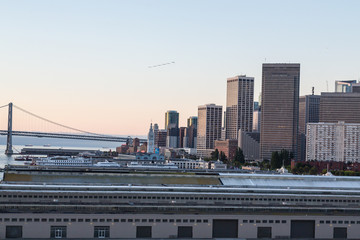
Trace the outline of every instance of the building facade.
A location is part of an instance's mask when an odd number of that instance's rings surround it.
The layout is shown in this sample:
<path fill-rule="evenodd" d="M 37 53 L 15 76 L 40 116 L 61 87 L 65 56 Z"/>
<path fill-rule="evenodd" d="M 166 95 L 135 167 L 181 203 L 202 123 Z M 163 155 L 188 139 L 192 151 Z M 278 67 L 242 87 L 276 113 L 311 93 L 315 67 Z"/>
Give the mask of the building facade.
<path fill-rule="evenodd" d="M 246 77 L 246 75 L 241 75 L 227 79 L 227 89 L 226 112 L 226 139 L 237 139 L 239 129 L 242 129 L 243 131 L 252 132 L 254 102 L 253 100 L 254 94 L 254 77 Z"/>
<path fill-rule="evenodd" d="M 165 113 L 165 129 L 167 130 L 169 128 L 178 128 L 179 126 L 179 113 L 176 111 L 170 110 Z"/>
<path fill-rule="evenodd" d="M 320 106 L 320 112 L 319 121 L 329 123 L 336 123 L 339 121 L 343 121 L 347 123 L 360 123 L 360 93 L 321 93 Z"/>
<path fill-rule="evenodd" d="M 154 131 L 152 125 L 152 124 L 151 122 L 150 128 L 148 134 L 147 149 L 147 153 L 153 153 L 155 152 L 154 137 Z"/>
<path fill-rule="evenodd" d="M 360 162 L 360 124 L 348 123 L 343 122 L 333 123 L 321 123 L 309 123 L 307 126 L 306 149 L 306 160 L 328 161 L 349 162 Z"/>
<path fill-rule="evenodd" d="M 229 161 L 232 161 L 235 157 L 236 151 L 238 147 L 238 140 L 234 139 L 228 139 L 224 140 L 215 140 L 215 149 L 218 149 L 219 153 L 223 151 L 225 155 Z"/>
<path fill-rule="evenodd" d="M 242 149 L 246 161 L 259 160 L 260 158 L 260 133 L 258 132 L 246 132 L 239 130 L 239 132 L 238 147 Z"/>
<path fill-rule="evenodd" d="M 263 64 L 262 75 L 262 89 L 261 120 L 261 134 L 260 143 L 261 159 L 270 159 L 272 152 L 284 149 L 294 153 L 295 159 L 297 156 L 298 129 L 299 99 L 300 64 L 294 64 Z"/>
<path fill-rule="evenodd" d="M 221 138 L 222 114 L 222 107 L 214 104 L 203 105 L 198 107 L 198 118 L 197 141 L 197 155 L 208 156 L 214 149 L 214 141 Z"/>
<path fill-rule="evenodd" d="M 320 100 L 320 95 L 308 95 L 304 96 L 299 97 L 299 133 L 298 156 L 298 160 L 305 161 L 306 155 L 306 127 L 307 123 L 315 123 L 319 122 Z"/>
<path fill-rule="evenodd" d="M 336 80 L 335 83 L 335 92 L 342 93 L 347 93 L 352 92 L 352 85 L 356 83 L 358 81 L 354 80 Z"/>

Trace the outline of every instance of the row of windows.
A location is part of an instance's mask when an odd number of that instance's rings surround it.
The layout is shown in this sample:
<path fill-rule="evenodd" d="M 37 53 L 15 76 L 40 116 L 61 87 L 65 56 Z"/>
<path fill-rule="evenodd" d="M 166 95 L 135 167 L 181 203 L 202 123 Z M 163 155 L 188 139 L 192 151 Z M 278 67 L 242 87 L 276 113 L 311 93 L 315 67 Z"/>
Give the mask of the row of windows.
<path fill-rule="evenodd" d="M 131 218 L 125 219 L 126 218 L 120 219 L 116 218 L 114 219 L 110 218 L 104 219 L 106 218 L 99 218 L 101 219 L 95 218 L 62 218 L 0 218 L 0 222 L 147 222 L 151 223 L 155 222 L 160 223 L 158 222 L 168 223 L 166 222 L 173 223 L 208 223 L 208 219 L 136 219 L 129 219 Z"/>
<path fill-rule="evenodd" d="M 338 202 L 359 203 L 360 200 L 350 199 L 307 199 L 305 198 L 301 199 L 286 198 L 288 199 L 281 198 L 283 199 L 269 198 L 237 198 L 231 197 L 233 198 L 217 197 L 169 197 L 161 196 L 163 197 L 157 196 L 100 196 L 102 195 L 96 196 L 90 196 L 92 195 L 86 196 L 76 196 L 58 195 L 60 196 L 52 195 L 0 195 L 0 197 L 5 198 L 41 198 L 48 199 L 46 198 L 73 199 L 155 199 L 162 200 L 160 199 L 166 200 L 164 199 L 171 200 L 223 200 L 232 201 L 230 200 L 237 201 L 271 201 L 294 202 Z"/>
<path fill-rule="evenodd" d="M 345 220 L 347 221 L 341 220 L 337 221 L 335 220 L 329 221 L 331 220 L 320 220 L 319 223 L 322 224 L 360 224 L 360 221 L 351 221 Z"/>
<path fill-rule="evenodd" d="M 244 223 L 268 223 L 285 224 L 288 222 L 285 220 L 248 220 L 244 219 L 243 222 Z"/>

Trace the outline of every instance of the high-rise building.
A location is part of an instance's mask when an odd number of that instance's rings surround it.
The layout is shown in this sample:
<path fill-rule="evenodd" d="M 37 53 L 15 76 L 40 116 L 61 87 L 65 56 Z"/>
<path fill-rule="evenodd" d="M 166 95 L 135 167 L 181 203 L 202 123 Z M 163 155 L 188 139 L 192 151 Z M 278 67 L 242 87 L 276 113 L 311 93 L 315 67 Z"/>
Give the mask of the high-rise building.
<path fill-rule="evenodd" d="M 187 127 L 195 126 L 193 127 L 197 128 L 198 118 L 199 117 L 193 116 L 192 116 L 188 118 L 187 121 Z"/>
<path fill-rule="evenodd" d="M 165 129 L 161 129 L 157 131 L 155 135 L 155 147 L 158 148 L 162 147 L 166 147 L 167 131 Z"/>
<path fill-rule="evenodd" d="M 214 149 L 214 141 L 221 138 L 222 114 L 222 107 L 214 104 L 203 105 L 198 107 L 198 118 L 197 141 L 197 154 L 201 156 L 209 156 Z"/>
<path fill-rule="evenodd" d="M 346 123 L 360 123 L 360 93 L 321 93 L 320 104 L 320 112 L 319 121 L 329 123 L 335 123 L 339 121 L 343 121 Z"/>
<path fill-rule="evenodd" d="M 179 126 L 179 113 L 176 111 L 170 110 L 165 113 L 165 129 L 167 130 L 169 128 L 178 128 Z"/>
<path fill-rule="evenodd" d="M 187 127 L 185 130 L 184 143 L 184 147 L 191 148 L 196 148 L 197 134 L 198 117 L 192 116 L 187 119 Z"/>
<path fill-rule="evenodd" d="M 300 70 L 300 64 L 295 63 L 281 64 L 265 63 L 267 64 L 263 64 L 262 75 L 262 90 L 261 119 L 260 150 L 262 159 L 270 159 L 272 152 L 284 149 L 293 153 L 296 159 L 297 157 L 298 127 L 299 103 L 299 92 Z"/>
<path fill-rule="evenodd" d="M 306 160 L 329 161 L 352 162 L 360 162 L 360 124 L 356 123 L 347 123 L 343 122 L 333 123 L 327 123 L 321 122 L 319 123 L 309 123 L 307 126 L 307 133 L 306 142 L 307 146 L 306 151 Z"/>
<path fill-rule="evenodd" d="M 308 95 L 304 96 L 299 97 L 299 133 L 298 156 L 298 160 L 304 161 L 306 156 L 306 125 L 309 123 L 315 123 L 319 122 L 320 100 L 320 95 Z"/>
<path fill-rule="evenodd" d="M 352 92 L 352 85 L 356 83 L 356 80 L 336 80 L 335 83 L 335 92 L 343 93 L 347 93 Z"/>
<path fill-rule="evenodd" d="M 179 142 L 178 147 L 180 148 L 184 148 L 185 146 L 184 147 L 185 132 L 186 127 L 180 127 L 179 130 Z M 186 141 L 185 139 L 185 143 L 186 145 Z"/>
<path fill-rule="evenodd" d="M 252 132 L 254 102 L 253 100 L 254 90 L 254 77 L 246 77 L 246 75 L 241 75 L 233 77 L 227 79 L 227 90 L 226 113 L 226 139 L 237 139 L 239 129 L 248 132 Z"/>

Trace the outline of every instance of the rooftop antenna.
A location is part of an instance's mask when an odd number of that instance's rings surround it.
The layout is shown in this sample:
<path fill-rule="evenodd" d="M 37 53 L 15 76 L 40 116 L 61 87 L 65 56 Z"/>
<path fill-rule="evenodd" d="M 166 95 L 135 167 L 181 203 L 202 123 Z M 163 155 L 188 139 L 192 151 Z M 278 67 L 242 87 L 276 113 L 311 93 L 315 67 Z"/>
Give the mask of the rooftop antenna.
<path fill-rule="evenodd" d="M 312 87 L 312 95 L 314 95 L 314 87 Z"/>

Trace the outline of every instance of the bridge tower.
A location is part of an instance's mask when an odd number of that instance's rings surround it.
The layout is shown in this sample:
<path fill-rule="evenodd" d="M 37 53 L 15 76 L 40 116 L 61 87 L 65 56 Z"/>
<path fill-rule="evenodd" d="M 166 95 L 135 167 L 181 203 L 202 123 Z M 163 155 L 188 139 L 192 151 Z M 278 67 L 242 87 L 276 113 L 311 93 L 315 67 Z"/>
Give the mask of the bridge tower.
<path fill-rule="evenodd" d="M 7 142 L 7 146 L 5 152 L 5 154 L 10 155 L 14 154 L 13 153 L 12 146 L 12 115 L 13 103 L 9 103 L 8 112 L 8 127 Z"/>

